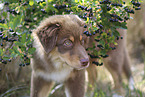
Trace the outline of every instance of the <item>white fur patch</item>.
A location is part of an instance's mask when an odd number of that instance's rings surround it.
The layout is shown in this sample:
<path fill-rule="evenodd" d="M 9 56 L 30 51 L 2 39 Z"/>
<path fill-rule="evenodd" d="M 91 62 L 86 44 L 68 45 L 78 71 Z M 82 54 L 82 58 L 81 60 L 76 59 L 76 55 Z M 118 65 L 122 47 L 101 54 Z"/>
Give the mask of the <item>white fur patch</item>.
<path fill-rule="evenodd" d="M 49 73 L 41 71 L 38 72 L 37 70 L 36 75 L 39 76 L 40 76 L 49 81 L 53 81 L 61 83 L 59 82 L 63 82 L 67 79 L 68 79 L 72 70 L 72 68 L 68 66 L 65 67 L 60 70 L 57 70 L 51 73 Z"/>
<path fill-rule="evenodd" d="M 134 81 L 132 77 L 129 79 L 129 88 L 130 90 L 134 90 Z"/>
<path fill-rule="evenodd" d="M 65 91 L 66 97 L 70 97 L 70 93 L 68 89 L 69 88 L 65 88 Z"/>

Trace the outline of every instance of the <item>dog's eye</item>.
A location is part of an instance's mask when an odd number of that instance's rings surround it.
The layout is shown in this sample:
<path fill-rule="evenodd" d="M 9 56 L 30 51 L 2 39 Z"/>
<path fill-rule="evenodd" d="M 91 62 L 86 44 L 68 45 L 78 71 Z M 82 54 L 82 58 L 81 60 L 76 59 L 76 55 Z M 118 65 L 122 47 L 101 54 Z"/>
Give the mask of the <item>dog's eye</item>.
<path fill-rule="evenodd" d="M 64 46 L 65 46 L 69 47 L 73 45 L 72 42 L 73 41 L 67 40 L 64 41 Z"/>

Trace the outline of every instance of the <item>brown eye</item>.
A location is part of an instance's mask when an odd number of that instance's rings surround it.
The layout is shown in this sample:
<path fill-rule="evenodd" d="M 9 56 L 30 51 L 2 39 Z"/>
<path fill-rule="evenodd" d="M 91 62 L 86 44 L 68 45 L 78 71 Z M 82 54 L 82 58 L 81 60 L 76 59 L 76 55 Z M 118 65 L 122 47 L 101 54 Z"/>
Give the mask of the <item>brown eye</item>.
<path fill-rule="evenodd" d="M 67 40 L 64 41 L 64 46 L 69 47 L 71 47 L 73 45 L 72 42 L 73 41 Z"/>

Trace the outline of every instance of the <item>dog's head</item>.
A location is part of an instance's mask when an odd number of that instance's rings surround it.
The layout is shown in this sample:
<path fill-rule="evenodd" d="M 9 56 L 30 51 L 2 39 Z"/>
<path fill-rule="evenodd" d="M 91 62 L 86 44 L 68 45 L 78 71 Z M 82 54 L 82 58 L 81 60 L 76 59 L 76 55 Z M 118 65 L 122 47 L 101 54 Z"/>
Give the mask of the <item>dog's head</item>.
<path fill-rule="evenodd" d="M 84 26 L 85 23 L 79 17 L 75 15 L 55 15 L 57 16 L 52 16 L 48 18 L 41 22 L 39 27 L 35 31 L 42 46 L 43 47 L 46 54 L 51 55 L 51 57 L 55 57 L 55 59 L 59 58 L 68 65 L 76 69 L 82 69 L 88 67 L 89 63 L 89 58 L 87 53 L 85 49 L 85 45 L 87 37 L 82 33 L 86 30 L 87 30 Z M 55 61 L 54 59 L 53 61 Z"/>

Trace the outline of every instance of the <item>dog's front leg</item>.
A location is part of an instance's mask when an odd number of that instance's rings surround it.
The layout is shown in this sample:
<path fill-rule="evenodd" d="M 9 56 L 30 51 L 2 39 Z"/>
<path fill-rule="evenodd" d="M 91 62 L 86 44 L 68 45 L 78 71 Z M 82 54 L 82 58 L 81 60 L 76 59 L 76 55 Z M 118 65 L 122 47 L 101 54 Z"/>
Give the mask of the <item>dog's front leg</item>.
<path fill-rule="evenodd" d="M 31 83 L 31 92 L 30 97 L 48 97 L 50 91 L 53 85 L 53 82 L 47 81 L 40 77 L 36 76 L 34 72 L 32 70 Z"/>
<path fill-rule="evenodd" d="M 74 70 L 74 76 L 67 80 L 64 85 L 65 85 L 65 92 L 67 97 L 84 97 L 85 93 L 85 70 L 79 70 L 81 71 L 76 70 L 75 72 Z"/>

